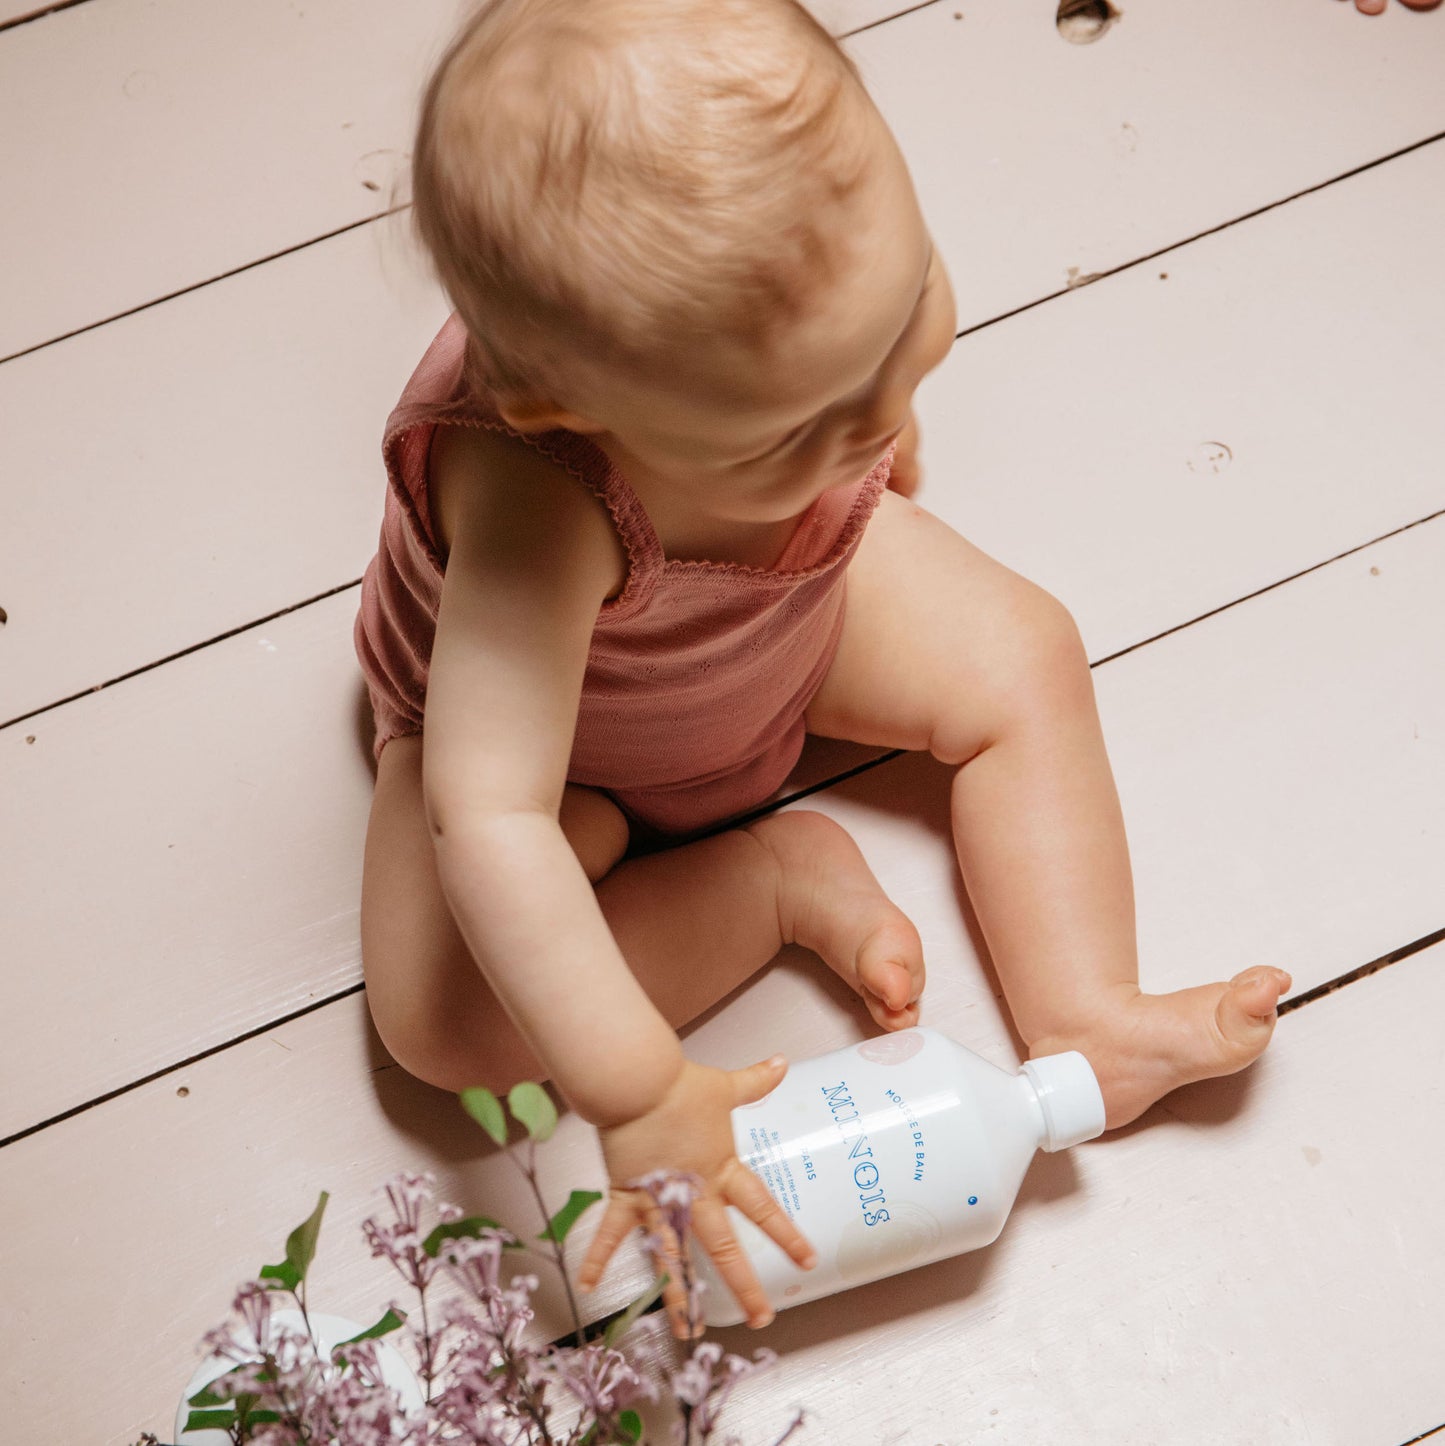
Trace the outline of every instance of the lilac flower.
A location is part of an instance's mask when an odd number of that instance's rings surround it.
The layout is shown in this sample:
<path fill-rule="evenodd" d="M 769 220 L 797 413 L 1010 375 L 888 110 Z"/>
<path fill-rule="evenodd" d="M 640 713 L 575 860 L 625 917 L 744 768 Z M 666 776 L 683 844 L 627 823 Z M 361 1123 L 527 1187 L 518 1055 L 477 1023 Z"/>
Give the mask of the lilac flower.
<path fill-rule="evenodd" d="M 264 1354 L 272 1335 L 270 1292 L 257 1282 L 248 1282 L 239 1288 L 233 1300 L 233 1319 L 205 1335 L 202 1344 L 209 1352 L 224 1359 L 239 1362 L 255 1361 Z"/>
<path fill-rule="evenodd" d="M 632 1187 L 640 1189 L 649 1195 L 661 1214 L 664 1222 L 676 1240 L 683 1241 L 690 1235 L 692 1206 L 702 1193 L 702 1182 L 696 1175 L 669 1171 L 654 1171 L 631 1183 Z"/>
<path fill-rule="evenodd" d="M 401 1172 L 388 1182 L 385 1188 L 395 1219 L 390 1224 L 381 1224 L 373 1217 L 366 1219 L 362 1228 L 374 1257 L 386 1257 L 415 1290 L 424 1290 L 435 1272 L 436 1264 L 425 1252 L 420 1227 L 422 1207 L 432 1201 L 435 1181 L 432 1175 Z"/>
<path fill-rule="evenodd" d="M 656 1390 L 631 1364 L 620 1351 L 595 1343 L 574 1351 L 559 1351 L 549 1362 L 556 1377 L 578 1401 L 586 1412 L 597 1418 L 610 1419 L 640 1399 L 656 1399 Z"/>
<path fill-rule="evenodd" d="M 345 1369 L 327 1372 L 319 1388 L 306 1402 L 303 1419 L 307 1440 L 349 1446 L 422 1446 L 426 1432 L 424 1421 L 408 1416 L 395 1392 L 385 1382 L 374 1342 L 359 1342 L 347 1345 L 337 1352 L 337 1360 Z"/>
<path fill-rule="evenodd" d="M 596 1341 L 573 1349 L 529 1341 L 537 1279 L 530 1274 L 505 1279 L 501 1252 L 515 1238 L 496 1228 L 445 1242 L 435 1261 L 423 1249 L 423 1215 L 434 1200 L 430 1175 L 398 1174 L 385 1188 L 393 1219 L 387 1224 L 369 1218 L 362 1227 L 374 1256 L 387 1258 L 422 1297 L 407 1329 L 421 1361 L 426 1410 L 410 1413 L 382 1375 L 383 1346 L 372 1340 L 351 1342 L 325 1357 L 309 1334 L 277 1323 L 268 1287 L 253 1282 L 237 1292 L 231 1321 L 205 1338 L 206 1345 L 229 1369 L 212 1387 L 218 1397 L 254 1397 L 257 1411 L 281 1418 L 243 1427 L 245 1446 L 572 1446 L 584 1440 L 603 1446 L 623 1439 L 619 1418 L 636 1402 L 659 1394 L 623 1352 Z M 691 1446 L 707 1446 L 735 1384 L 774 1359 L 763 1350 L 751 1362 L 703 1342 L 672 1375 L 672 1394 L 683 1410 L 677 1439 Z M 689 1265 L 690 1217 L 702 1183 L 693 1177 L 659 1172 L 636 1182 L 657 1206 L 658 1251 L 676 1263 L 695 1320 L 699 1285 Z M 427 1287 L 440 1269 L 461 1288 L 462 1297 L 428 1309 Z M 444 1223 L 462 1219 L 459 1208 L 444 1203 L 432 1207 Z M 772 1446 L 782 1446 L 802 1427 L 800 1414 Z M 563 1400 L 564 1429 L 553 1425 L 560 1393 Z"/>
<path fill-rule="evenodd" d="M 483 1299 L 500 1287 L 500 1264 L 503 1247 L 510 1238 L 497 1231 L 484 1229 L 478 1237 L 452 1239 L 445 1243 L 440 1258 L 449 1275 L 474 1298 Z"/>
<path fill-rule="evenodd" d="M 673 1373 L 671 1380 L 673 1394 L 684 1406 L 686 1419 L 679 1427 L 679 1441 L 691 1440 L 691 1430 L 696 1429 L 702 1442 L 706 1442 L 717 1426 L 728 1398 L 741 1380 L 773 1364 L 777 1360 L 776 1353 L 766 1349 L 757 1350 L 752 1361 L 734 1354 L 724 1355 L 722 1347 L 716 1342 L 704 1341 L 695 1348 L 679 1370 Z"/>

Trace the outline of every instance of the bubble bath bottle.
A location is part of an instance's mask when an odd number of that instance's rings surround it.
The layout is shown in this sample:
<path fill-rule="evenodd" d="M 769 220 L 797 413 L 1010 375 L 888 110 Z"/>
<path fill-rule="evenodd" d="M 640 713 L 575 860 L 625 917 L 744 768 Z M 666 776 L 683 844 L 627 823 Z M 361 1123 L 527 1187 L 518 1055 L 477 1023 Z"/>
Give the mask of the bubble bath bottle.
<path fill-rule="evenodd" d="M 1084 1055 L 1074 1052 L 1033 1059 L 1012 1075 L 929 1028 L 913 1027 L 793 1065 L 782 1083 L 763 1100 L 732 1112 L 737 1154 L 760 1178 L 819 1252 L 816 1268 L 804 1272 L 737 1210 L 730 1210 L 731 1222 L 774 1308 L 783 1308 L 981 1247 L 998 1238 L 1036 1149 L 1054 1152 L 1096 1137 L 1104 1131 L 1105 1109 L 1096 1078 Z M 702 1304 L 709 1325 L 736 1325 L 744 1316 L 703 1255 L 696 1253 L 699 1276 L 709 1284 Z"/>

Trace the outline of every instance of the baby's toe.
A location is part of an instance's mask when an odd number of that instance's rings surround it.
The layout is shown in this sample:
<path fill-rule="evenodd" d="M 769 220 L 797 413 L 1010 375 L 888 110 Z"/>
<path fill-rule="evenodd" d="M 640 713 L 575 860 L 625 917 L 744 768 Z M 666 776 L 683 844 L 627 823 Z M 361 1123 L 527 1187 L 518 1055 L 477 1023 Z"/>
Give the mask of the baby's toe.
<path fill-rule="evenodd" d="M 858 982 L 876 1020 L 886 1028 L 898 1028 L 916 1022 L 917 1006 L 924 984 L 924 968 L 920 941 L 913 926 L 900 916 L 899 920 L 886 925 L 875 932 L 860 951 L 857 963 Z"/>
<path fill-rule="evenodd" d="M 1221 1034 L 1228 1044 L 1253 1056 L 1263 1050 L 1274 1028 L 1278 1001 L 1291 984 L 1291 977 L 1281 970 L 1266 966 L 1257 966 L 1238 974 L 1229 983 L 1216 1006 L 1216 1022 Z"/>

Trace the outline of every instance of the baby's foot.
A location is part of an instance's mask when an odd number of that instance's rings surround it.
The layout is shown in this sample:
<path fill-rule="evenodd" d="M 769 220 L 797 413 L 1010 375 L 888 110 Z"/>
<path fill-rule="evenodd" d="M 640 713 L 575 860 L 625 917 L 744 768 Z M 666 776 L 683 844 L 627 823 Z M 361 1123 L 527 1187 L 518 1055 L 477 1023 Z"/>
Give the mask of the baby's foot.
<path fill-rule="evenodd" d="M 924 974 L 921 941 L 912 923 L 886 896 L 850 835 L 826 815 L 808 811 L 790 811 L 767 816 L 746 830 L 769 850 L 778 866 L 778 918 L 783 940 L 812 949 L 863 998 L 875 1022 L 892 1031 L 917 1024 Z"/>
<path fill-rule="evenodd" d="M 1230 981 L 1159 995 L 1142 994 L 1131 987 L 1123 991 L 1116 1007 L 1085 1027 L 1038 1040 L 1031 1048 L 1031 1058 L 1077 1048 L 1092 1064 L 1105 1099 L 1107 1128 L 1112 1129 L 1132 1121 L 1163 1095 L 1187 1083 L 1240 1071 L 1266 1048 L 1274 1028 L 1278 1001 L 1293 982 L 1287 972 L 1260 965 L 1243 972 Z"/>
<path fill-rule="evenodd" d="M 1367 14 L 1379 14 L 1384 12 L 1388 7 L 1389 0 L 1355 0 L 1356 8 L 1361 12 Z M 1436 8 L 1442 0 L 1402 0 L 1403 4 L 1412 9 L 1419 10 L 1427 10 Z"/>

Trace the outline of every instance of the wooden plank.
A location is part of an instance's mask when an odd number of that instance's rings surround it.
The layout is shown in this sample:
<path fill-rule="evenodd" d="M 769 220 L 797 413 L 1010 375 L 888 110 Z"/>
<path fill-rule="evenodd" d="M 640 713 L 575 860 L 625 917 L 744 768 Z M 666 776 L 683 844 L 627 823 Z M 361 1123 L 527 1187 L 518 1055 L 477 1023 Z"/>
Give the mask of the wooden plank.
<path fill-rule="evenodd" d="M 0 167 L 10 193 L 0 226 L 0 253 L 8 256 L 0 356 L 43 342 L 387 210 L 404 167 L 417 89 L 458 9 L 457 0 L 358 7 L 347 0 L 262 0 L 240 7 L 221 0 L 109 0 L 70 8 L 0 36 Z"/>
<path fill-rule="evenodd" d="M 434 286 L 420 277 L 401 220 L 389 220 L 336 238 L 0 367 L 0 474 L 25 484 L 7 489 L 7 525 L 0 532 L 0 601 L 10 619 L 0 638 L 0 720 L 16 717 L 359 578 L 376 545 L 385 487 L 379 443 L 387 414 L 448 309 Z M 83 426 L 76 423 L 76 396 L 85 397 Z"/>
<path fill-rule="evenodd" d="M 1437 1204 L 1445 1185 L 1445 1131 L 1437 1027 L 1445 999 L 1445 947 L 1436 947 L 1288 1017 L 1266 1058 L 1248 1075 L 1180 1091 L 1133 1128 L 1066 1155 L 1037 1159 L 1003 1238 L 991 1249 L 782 1315 L 764 1339 L 783 1355 L 779 1367 L 739 1390 L 729 1424 L 745 1440 L 766 1440 L 800 1403 L 810 1416 L 810 1439 L 841 1446 L 986 1440 L 1004 1446 L 1064 1440 L 1084 1446 L 1144 1446 L 1175 1440 L 1284 1446 L 1404 1442 L 1437 1423 L 1445 1406 L 1439 1363 L 1445 1339 L 1439 1304 L 1445 1283 Z M 734 1349 L 750 1349 L 757 1338 L 738 1330 L 719 1333 Z"/>
<path fill-rule="evenodd" d="M 346 594 L 35 720 L 32 746 L 17 728 L 0 733 L 8 805 L 27 827 L 5 831 L 0 848 L 0 902 L 17 964 L 0 979 L 0 1015 L 17 1022 L 0 1089 L 0 1135 L 24 1128 L 344 987 L 357 977 L 356 919 L 360 845 L 370 793 L 348 637 L 353 598 Z M 1445 614 L 1445 521 L 1425 525 L 1101 669 L 1100 694 L 1134 844 L 1147 985 L 1160 989 L 1201 982 L 1265 960 L 1293 969 L 1301 990 L 1439 926 L 1438 822 L 1426 802 L 1445 790 L 1445 678 L 1422 661 L 1438 654 L 1438 618 Z M 933 961 L 938 1004 L 998 1011 L 970 944 L 940 810 L 946 790 L 929 759 L 907 759 L 812 800 L 853 826 L 885 884 L 918 922 Z M 86 1006 L 98 994 L 108 1000 L 104 1017 Z M 63 1036 L 46 1022 L 66 1018 Z"/>
<path fill-rule="evenodd" d="M 1437 404 L 1445 367 L 1433 338 L 1445 332 L 1445 294 L 1436 283 L 1437 238 L 1445 224 L 1445 145 L 1441 143 L 1182 250 L 1159 269 L 1134 270 L 967 338 L 920 393 L 929 506 L 978 543 L 1065 598 L 1099 658 L 1440 508 L 1436 458 L 1445 447 L 1445 421 Z M 18 716 L 356 578 L 373 550 L 382 489 L 376 436 L 405 375 L 443 315 L 443 302 L 414 272 L 399 221 L 352 233 L 0 367 L 0 474 L 22 478 L 0 537 L 0 601 L 11 617 L 0 637 L 0 720 Z M 1392 216 L 1391 266 L 1359 268 L 1381 213 Z M 1323 419 L 1322 404 L 1348 375 L 1354 411 L 1347 426 Z M 83 428 L 71 419 L 76 391 L 92 399 Z"/>
<path fill-rule="evenodd" d="M 919 394 L 926 472 L 922 502 L 987 551 L 1056 593 L 1075 612 L 1092 658 L 1103 658 L 1445 507 L 1438 459 L 1445 450 L 1445 361 L 1435 339 L 1445 333 L 1445 293 L 1434 278 L 1445 219 L 1445 142 L 1436 144 L 1174 253 L 963 339 Z M 1379 217 L 1391 216 L 1388 264 L 1360 264 L 1380 249 Z"/>
<path fill-rule="evenodd" d="M 1265 15 L 1249 0 L 1220 0 L 1207 7 L 1141 6 L 1094 47 L 1067 46 L 1056 34 L 1049 7 L 994 5 L 934 5 L 865 31 L 851 44 L 914 168 L 949 263 L 961 280 L 965 321 L 977 321 L 1062 288 L 1068 277 L 1104 270 L 1445 129 L 1441 49 L 1419 43 L 1428 19 L 1397 12 L 1370 24 L 1318 0 L 1282 0 Z M 239 7 L 216 0 L 110 0 L 66 10 L 0 37 L 0 168 L 10 188 L 0 230 L 10 283 L 0 295 L 0 356 L 11 355 L 364 219 L 399 199 L 417 86 L 457 15 L 456 0 L 405 6 L 332 0 L 261 0 Z M 1020 104 L 1020 77 L 1050 104 Z"/>
<path fill-rule="evenodd" d="M 361 853 L 371 785 L 361 689 L 348 639 L 357 596 L 353 591 L 0 734 L 6 815 L 25 826 L 6 828 L 0 913 L 6 920 L 7 966 L 0 984 L 0 1014 L 16 1022 L 15 1047 L 4 1052 L 0 1137 L 176 1062 L 351 985 L 359 978 L 358 918 Z"/>
<path fill-rule="evenodd" d="M 1445 130 L 1445 51 L 1435 19 L 1395 6 L 1376 23 L 1364 22 L 1348 5 L 1286 0 L 1262 8 L 1251 0 L 1214 0 L 1206 6 L 1139 3 L 1095 45 L 1072 46 L 1056 35 L 1053 4 L 940 3 L 861 36 L 853 49 L 913 170 L 924 208 L 960 290 L 962 324 L 973 325 L 1316 185 Z"/>

